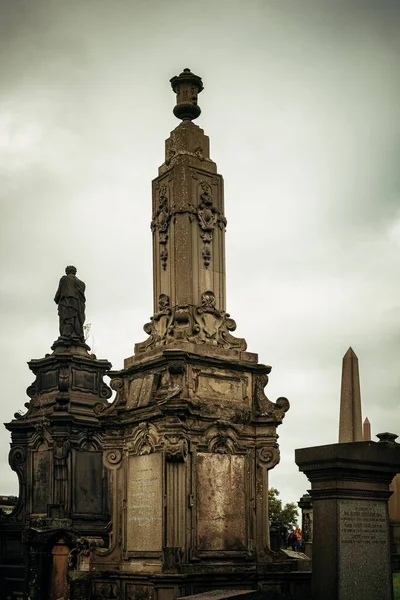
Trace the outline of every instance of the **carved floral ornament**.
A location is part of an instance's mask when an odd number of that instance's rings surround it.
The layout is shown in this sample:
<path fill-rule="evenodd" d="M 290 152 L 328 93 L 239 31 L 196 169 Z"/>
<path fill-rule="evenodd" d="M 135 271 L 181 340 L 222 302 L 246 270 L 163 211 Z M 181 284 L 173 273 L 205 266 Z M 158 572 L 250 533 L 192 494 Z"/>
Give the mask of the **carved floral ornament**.
<path fill-rule="evenodd" d="M 129 449 L 132 454 L 141 455 L 145 455 L 154 452 L 159 441 L 159 438 L 157 430 L 155 426 L 149 423 L 144 422 L 139 424 L 137 428 L 132 433 L 132 437 L 128 444 Z"/>
<path fill-rule="evenodd" d="M 235 337 L 229 333 L 236 330 L 236 323 L 227 312 L 216 309 L 215 294 L 210 290 L 206 290 L 201 297 L 201 302 L 198 306 L 188 305 L 179 305 L 171 308 L 169 296 L 161 294 L 159 298 L 159 311 L 154 314 L 149 323 L 145 323 L 144 330 L 149 336 L 148 340 L 136 345 L 136 350 L 140 353 L 154 348 L 163 346 L 171 342 L 179 340 L 202 344 L 209 344 L 227 349 L 246 350 L 247 346 L 245 339 Z"/>
<path fill-rule="evenodd" d="M 151 225 L 151 230 L 158 233 L 159 249 L 160 259 L 163 270 L 166 270 L 168 258 L 168 248 L 167 246 L 169 234 L 169 226 L 172 214 L 171 216 L 168 195 L 168 187 L 164 183 L 160 188 L 158 193 L 157 206 Z"/>
<path fill-rule="evenodd" d="M 164 448 L 165 454 L 167 461 L 172 462 L 184 462 L 188 454 L 188 441 L 185 436 L 177 434 L 164 434 Z"/>
<path fill-rule="evenodd" d="M 198 208 L 193 210 L 196 215 L 200 229 L 200 236 L 203 242 L 202 253 L 203 263 L 205 268 L 208 268 L 212 259 L 211 247 L 213 239 L 215 227 L 218 226 L 221 230 L 225 229 L 227 223 L 226 219 L 217 209 L 214 205 L 211 186 L 205 181 L 200 181 L 199 186 L 199 203 Z"/>
<path fill-rule="evenodd" d="M 217 426 L 213 426 L 206 432 L 206 436 L 208 444 L 208 448 L 210 452 L 218 454 L 233 454 L 237 453 L 239 449 L 239 445 L 236 433 L 232 427 L 223 422 L 218 424 Z"/>

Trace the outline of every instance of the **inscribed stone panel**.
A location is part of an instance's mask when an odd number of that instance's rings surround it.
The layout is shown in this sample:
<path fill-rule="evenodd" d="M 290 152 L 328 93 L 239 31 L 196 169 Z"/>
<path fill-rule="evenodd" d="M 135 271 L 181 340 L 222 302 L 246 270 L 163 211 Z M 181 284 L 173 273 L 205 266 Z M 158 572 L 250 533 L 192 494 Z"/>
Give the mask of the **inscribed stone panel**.
<path fill-rule="evenodd" d="M 198 460 L 197 479 L 198 486 L 197 493 L 198 512 L 197 517 L 198 539 L 198 550 L 244 550 L 246 546 L 246 505 L 245 482 L 245 457 L 227 454 L 218 454 L 200 453 L 196 456 Z"/>
<path fill-rule="evenodd" d="M 209 370 L 192 369 L 192 375 L 193 381 L 192 386 L 194 398 L 200 400 L 209 400 L 224 404 L 229 406 L 233 405 L 238 408 L 246 408 L 250 407 L 251 399 L 251 381 L 247 375 L 228 371 L 223 372 L 217 369 Z"/>
<path fill-rule="evenodd" d="M 128 472 L 127 515 L 127 551 L 162 551 L 162 455 L 153 453 L 146 455 L 129 457 Z"/>
<path fill-rule="evenodd" d="M 129 392 L 127 406 L 129 408 L 142 407 L 147 406 L 150 402 L 152 398 L 152 393 L 154 381 L 154 374 L 151 374 L 144 377 L 136 378 L 131 382 Z"/>
<path fill-rule="evenodd" d="M 339 597 L 357 599 L 376 597 L 389 597 L 387 588 L 391 580 L 390 571 L 390 554 L 389 535 L 386 503 L 382 501 L 356 500 L 339 500 Z M 374 589 L 377 595 L 371 594 Z"/>

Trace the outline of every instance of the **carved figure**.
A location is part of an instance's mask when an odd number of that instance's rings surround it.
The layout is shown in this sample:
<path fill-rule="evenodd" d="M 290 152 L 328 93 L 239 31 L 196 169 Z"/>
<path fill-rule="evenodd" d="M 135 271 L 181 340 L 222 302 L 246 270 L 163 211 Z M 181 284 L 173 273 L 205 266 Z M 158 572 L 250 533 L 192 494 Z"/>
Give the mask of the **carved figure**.
<path fill-rule="evenodd" d="M 164 294 L 160 294 L 159 299 L 159 306 L 158 304 L 159 311 L 155 313 L 151 320 L 153 321 L 153 334 L 157 340 L 164 340 L 168 332 L 168 328 L 170 324 L 171 320 L 171 316 L 170 299 L 168 295 Z"/>
<path fill-rule="evenodd" d="M 76 277 L 77 269 L 73 266 L 67 266 L 65 270 L 66 275 L 61 278 L 59 284 L 54 300 L 58 306 L 60 339 L 63 339 L 84 342 L 84 336 L 83 327 L 85 320 L 85 284 Z"/>

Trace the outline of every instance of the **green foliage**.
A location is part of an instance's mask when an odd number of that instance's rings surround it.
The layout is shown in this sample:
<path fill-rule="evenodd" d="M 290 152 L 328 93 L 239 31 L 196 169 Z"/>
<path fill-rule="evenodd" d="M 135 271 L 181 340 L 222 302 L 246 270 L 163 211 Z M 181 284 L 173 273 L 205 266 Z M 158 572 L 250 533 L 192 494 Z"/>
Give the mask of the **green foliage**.
<path fill-rule="evenodd" d="M 276 488 L 270 488 L 268 492 L 268 507 L 270 524 L 278 522 L 288 529 L 293 529 L 297 527 L 299 515 L 296 503 L 288 503 L 282 506 L 282 502 L 278 497 L 280 493 Z"/>
<path fill-rule="evenodd" d="M 400 573 L 394 573 L 393 576 L 394 597 L 394 600 L 400 600 Z"/>

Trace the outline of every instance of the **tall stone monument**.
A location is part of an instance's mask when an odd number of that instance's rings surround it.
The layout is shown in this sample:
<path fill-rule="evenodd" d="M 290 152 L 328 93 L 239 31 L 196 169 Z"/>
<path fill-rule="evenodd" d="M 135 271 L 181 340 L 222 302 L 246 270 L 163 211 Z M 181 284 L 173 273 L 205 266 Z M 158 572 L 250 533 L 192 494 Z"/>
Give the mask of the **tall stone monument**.
<path fill-rule="evenodd" d="M 77 549 L 88 548 L 89 542 L 102 545 L 108 539 L 107 526 L 110 520 L 108 485 L 108 473 L 102 461 L 103 446 L 99 420 L 94 411 L 95 406 L 105 408 L 112 393 L 103 378 L 112 366 L 108 361 L 97 359 L 85 342 L 83 328 L 85 316 L 85 284 L 76 277 L 76 267 L 68 266 L 65 274 L 61 279 L 54 299 L 58 306 L 60 335 L 52 347 L 53 352 L 27 363 L 36 378 L 26 391 L 30 399 L 25 405 L 27 410 L 25 414 L 16 413 L 13 420 L 5 425 L 12 435 L 9 465 L 18 475 L 20 486 L 18 502 L 12 513 L 0 520 L 1 554 L 0 583 L 4 598 L 55 599 L 68 594 L 68 570 Z"/>
<path fill-rule="evenodd" d="M 177 98 L 174 114 L 181 121 L 166 142 L 165 159 L 152 186 L 153 285 L 153 314 L 144 327 L 148 339 L 136 344 L 133 356 L 126 358 L 123 369 L 111 372 L 109 361 L 96 359 L 84 341 L 85 285 L 76 275 L 76 267 L 68 266 L 54 298 L 58 306 L 60 335 L 52 347 L 53 353 L 28 364 L 37 379 L 28 389 L 27 413 L 6 424 L 12 435 L 10 464 L 20 477 L 20 495 L 16 509 L 0 526 L 2 560 L 15 569 L 12 595 L 20 592 L 15 583 L 17 573 L 26 598 L 57 600 L 68 595 L 75 600 L 119 598 L 126 600 L 168 600 L 206 590 L 226 588 L 283 591 L 304 589 L 294 596 L 302 599 L 309 583 L 309 574 L 296 571 L 296 562 L 270 550 L 268 511 L 268 472 L 280 461 L 277 430 L 290 406 L 286 397 L 272 403 L 264 393 L 271 367 L 259 363 L 257 355 L 246 351 L 246 340 L 235 336 L 236 323 L 226 310 L 225 239 L 226 224 L 223 180 L 209 154 L 209 139 L 193 120 L 199 116 L 198 96 L 203 89 L 202 79 L 186 69 L 170 81 Z M 117 397 L 109 405 L 111 391 L 102 378 L 107 373 Z"/>
<path fill-rule="evenodd" d="M 165 159 L 152 186 L 153 288 L 154 313 L 144 327 L 148 338 L 136 344 L 134 355 L 126 359 L 123 370 L 112 372 L 111 387 L 117 391 L 116 401 L 108 408 L 100 403 L 96 412 L 104 431 L 104 462 L 112 480 L 113 498 L 111 543 L 108 549 L 95 551 L 91 558 L 91 569 L 96 573 L 113 568 L 121 574 L 113 592 L 130 598 L 143 597 L 167 599 L 218 587 L 264 585 L 268 568 L 277 558 L 269 549 L 268 496 L 268 473 L 279 461 L 277 428 L 289 407 L 286 397 L 271 403 L 264 392 L 271 368 L 258 363 L 257 355 L 247 352 L 245 340 L 234 335 L 236 323 L 226 311 L 225 234 L 227 223 L 225 215 L 223 180 L 210 156 L 209 139 L 193 121 L 200 113 L 197 97 L 204 88 L 201 78 L 186 69 L 170 81 L 177 98 L 174 114 L 181 121 L 165 143 Z M 105 598 L 111 580 L 99 575 L 94 584 L 96 597 Z"/>
<path fill-rule="evenodd" d="M 358 359 L 351 346 L 343 357 L 342 374 L 340 408 L 339 439 L 339 443 L 349 442 L 362 441 L 363 437 L 362 430 L 361 401 L 359 371 Z"/>

